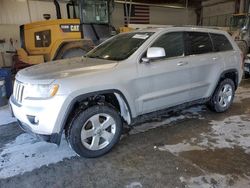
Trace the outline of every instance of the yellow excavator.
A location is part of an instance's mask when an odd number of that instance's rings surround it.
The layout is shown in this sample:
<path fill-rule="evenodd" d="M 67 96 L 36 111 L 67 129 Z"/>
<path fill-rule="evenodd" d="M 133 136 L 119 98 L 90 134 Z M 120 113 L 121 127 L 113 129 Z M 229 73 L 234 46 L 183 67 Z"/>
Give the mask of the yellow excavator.
<path fill-rule="evenodd" d="M 228 30 L 228 31 L 232 36 L 242 51 L 245 56 L 249 51 L 250 45 L 250 14 L 248 13 L 241 13 L 239 14 L 233 14 L 230 21 L 230 26 Z"/>
<path fill-rule="evenodd" d="M 18 61 L 28 65 L 37 64 L 53 60 L 68 58 L 72 57 L 81 56 L 90 50 L 96 45 L 116 34 L 116 31 L 110 23 L 110 18 L 114 5 L 114 0 L 73 0 L 67 4 L 67 9 L 68 19 L 62 19 L 59 4 L 57 0 L 53 0 L 56 8 L 57 18 L 54 20 L 50 20 L 50 15 L 44 14 L 45 21 L 34 22 L 20 26 L 20 30 L 21 48 L 17 50 Z"/>

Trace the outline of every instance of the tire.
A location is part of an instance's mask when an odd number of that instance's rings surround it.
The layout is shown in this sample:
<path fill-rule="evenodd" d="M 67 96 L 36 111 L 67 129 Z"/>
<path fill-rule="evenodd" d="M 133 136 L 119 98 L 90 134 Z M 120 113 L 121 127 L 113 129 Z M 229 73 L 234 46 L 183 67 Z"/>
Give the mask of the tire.
<path fill-rule="evenodd" d="M 122 126 L 123 128 L 122 120 L 120 116 L 117 111 L 110 107 L 106 106 L 101 106 L 97 105 L 88 108 L 81 112 L 76 114 L 76 115 L 71 122 L 66 134 L 69 144 L 74 151 L 79 155 L 83 157 L 92 158 L 98 157 L 103 155 L 109 152 L 118 142 L 122 133 Z"/>
<path fill-rule="evenodd" d="M 74 49 L 70 49 L 64 52 L 63 56 L 62 54 L 62 59 L 72 58 L 75 57 L 79 57 L 84 56 L 87 52 L 80 48 L 76 48 Z"/>
<path fill-rule="evenodd" d="M 79 57 L 84 55 L 88 52 L 93 49 L 94 45 L 92 41 L 90 40 L 84 40 L 82 41 L 68 42 L 58 49 L 58 51 L 53 59 L 53 60 L 66 59 L 64 58 Z"/>
<path fill-rule="evenodd" d="M 216 88 L 214 93 L 209 102 L 209 105 L 210 109 L 214 111 L 219 113 L 224 112 L 229 109 L 233 101 L 235 93 L 235 86 L 234 82 L 230 79 L 226 78 L 220 82 Z"/>

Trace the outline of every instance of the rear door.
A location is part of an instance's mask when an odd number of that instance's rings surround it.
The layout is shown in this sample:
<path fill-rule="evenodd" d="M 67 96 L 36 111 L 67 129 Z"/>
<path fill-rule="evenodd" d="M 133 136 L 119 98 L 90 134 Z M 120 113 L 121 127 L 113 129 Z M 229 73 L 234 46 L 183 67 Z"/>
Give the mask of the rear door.
<path fill-rule="evenodd" d="M 142 112 L 145 113 L 150 112 L 168 107 L 177 105 L 182 103 L 188 101 L 189 97 L 190 74 L 190 70 L 189 65 L 184 54 L 184 39 L 183 32 L 172 32 L 161 35 L 150 47 L 161 47 L 165 49 L 166 55 L 165 57 L 155 60 L 153 60 L 149 63 L 143 63 L 139 64 L 140 73 L 141 81 L 147 84 L 149 88 L 148 92 L 143 94 L 139 99 L 142 105 Z"/>
<path fill-rule="evenodd" d="M 203 32 L 186 32 L 185 35 L 186 50 L 187 60 L 190 64 L 191 71 L 191 75 L 190 100 L 195 100 L 203 98 L 209 97 L 217 79 L 217 75 L 223 70 L 224 66 L 223 62 L 221 59 L 220 53 L 214 53 L 213 46 L 209 33 Z"/>
<path fill-rule="evenodd" d="M 232 45 L 228 39 L 225 35 L 221 34 L 210 33 L 211 38 L 213 43 L 214 49 L 215 52 L 220 54 L 221 57 L 225 64 L 225 67 L 228 69 L 235 69 L 235 67 L 240 67 L 241 65 L 241 63 L 239 57 L 239 52 L 235 51 L 232 46 Z"/>

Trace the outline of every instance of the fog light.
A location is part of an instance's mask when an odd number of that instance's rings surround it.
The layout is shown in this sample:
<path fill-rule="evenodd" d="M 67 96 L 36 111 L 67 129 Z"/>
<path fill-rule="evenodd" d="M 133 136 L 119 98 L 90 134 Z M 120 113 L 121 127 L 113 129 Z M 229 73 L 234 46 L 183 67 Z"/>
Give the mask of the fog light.
<path fill-rule="evenodd" d="M 39 118 L 35 116 L 27 115 L 27 117 L 30 123 L 36 125 L 39 123 Z"/>

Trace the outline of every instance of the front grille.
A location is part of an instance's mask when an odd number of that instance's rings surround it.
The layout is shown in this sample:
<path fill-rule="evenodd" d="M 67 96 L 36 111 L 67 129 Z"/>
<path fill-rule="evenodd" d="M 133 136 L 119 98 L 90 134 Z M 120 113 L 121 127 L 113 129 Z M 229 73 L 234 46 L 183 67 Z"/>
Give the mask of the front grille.
<path fill-rule="evenodd" d="M 16 102 L 21 103 L 22 103 L 24 88 L 24 84 L 16 80 L 14 84 L 13 96 L 16 101 Z"/>

